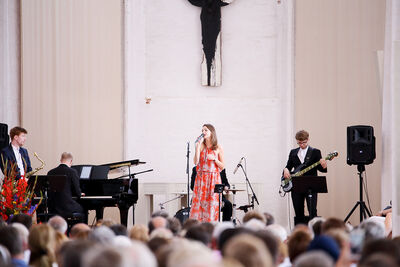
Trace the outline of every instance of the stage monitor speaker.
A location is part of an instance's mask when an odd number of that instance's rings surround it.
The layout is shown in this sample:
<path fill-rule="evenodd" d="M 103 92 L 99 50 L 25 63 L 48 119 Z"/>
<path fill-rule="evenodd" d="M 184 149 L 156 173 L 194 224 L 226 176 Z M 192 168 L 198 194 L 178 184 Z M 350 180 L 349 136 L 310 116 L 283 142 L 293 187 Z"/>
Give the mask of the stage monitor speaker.
<path fill-rule="evenodd" d="M 7 124 L 0 123 L 0 150 L 1 150 L 9 144 L 8 126 Z"/>
<path fill-rule="evenodd" d="M 347 164 L 352 165 L 367 165 L 372 163 L 376 157 L 375 146 L 375 140 L 374 131 L 372 126 L 360 125 L 355 126 L 351 126 L 347 127 Z"/>

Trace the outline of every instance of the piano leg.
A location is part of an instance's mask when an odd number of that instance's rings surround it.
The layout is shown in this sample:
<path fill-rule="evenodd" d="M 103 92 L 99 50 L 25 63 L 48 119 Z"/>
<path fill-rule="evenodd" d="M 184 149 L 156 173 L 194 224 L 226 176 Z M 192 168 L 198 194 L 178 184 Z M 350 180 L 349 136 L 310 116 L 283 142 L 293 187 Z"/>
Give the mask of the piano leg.
<path fill-rule="evenodd" d="M 130 206 L 120 205 L 119 208 L 120 212 L 120 216 L 121 224 L 125 225 L 127 228 L 128 218 L 128 214 Z M 132 205 L 133 213 L 132 211 L 133 218 L 132 216 L 133 221 L 132 221 L 134 225 L 134 218 L 135 220 L 134 213 L 134 205 Z"/>
<path fill-rule="evenodd" d="M 127 227 L 128 216 L 128 212 L 129 208 L 128 209 L 120 207 L 119 209 L 120 211 L 120 216 L 121 224 Z"/>

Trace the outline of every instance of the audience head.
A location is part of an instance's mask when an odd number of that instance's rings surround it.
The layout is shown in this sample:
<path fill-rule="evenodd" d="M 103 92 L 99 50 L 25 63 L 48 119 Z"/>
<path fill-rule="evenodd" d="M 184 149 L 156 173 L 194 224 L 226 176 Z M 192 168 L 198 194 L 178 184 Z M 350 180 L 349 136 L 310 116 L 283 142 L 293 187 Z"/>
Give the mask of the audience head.
<path fill-rule="evenodd" d="M 115 236 L 114 232 L 109 228 L 105 226 L 100 226 L 91 231 L 88 236 L 88 240 L 96 243 L 105 245 L 110 244 Z"/>
<path fill-rule="evenodd" d="M 125 262 L 126 262 L 130 265 L 127 266 L 144 267 L 157 267 L 157 262 L 155 257 L 151 252 L 148 247 L 143 244 L 140 242 L 132 241 L 132 242 L 131 246 L 127 247 L 122 250 L 122 254 Z"/>
<path fill-rule="evenodd" d="M 326 253 L 322 251 L 310 251 L 299 256 L 295 261 L 292 266 L 295 267 L 331 267 L 335 266 L 334 263 L 333 259 Z"/>
<path fill-rule="evenodd" d="M 69 234 L 70 239 L 86 239 L 91 230 L 89 226 L 86 224 L 82 223 L 78 223 L 73 226 L 72 227 Z"/>
<path fill-rule="evenodd" d="M 151 232 L 150 236 L 150 240 L 157 237 L 165 238 L 165 239 L 169 240 L 173 238 L 173 234 L 172 233 L 169 229 L 165 228 L 158 228 Z"/>
<path fill-rule="evenodd" d="M 132 240 L 128 237 L 124 235 L 117 235 L 113 238 L 112 243 L 112 245 L 118 249 L 126 248 L 127 247 L 131 246 L 132 242 Z"/>
<path fill-rule="evenodd" d="M 236 228 L 228 229 L 224 230 L 220 235 L 218 243 L 218 248 L 221 250 L 222 254 L 223 254 L 225 250 L 224 249 L 225 245 L 227 244 L 229 240 L 236 236 L 240 234 L 244 234 L 246 233 L 251 235 L 252 233 L 253 235 L 253 231 L 250 230 L 242 227 L 238 227 L 240 228 Z"/>
<path fill-rule="evenodd" d="M 263 213 L 266 220 L 266 224 L 267 226 L 275 223 L 275 219 L 274 219 L 273 215 L 267 212 L 265 212 Z"/>
<path fill-rule="evenodd" d="M 287 233 L 286 229 L 282 226 L 278 224 L 271 224 L 266 227 L 266 230 L 270 232 L 276 236 L 281 242 L 285 242 L 286 241 L 288 236 Z"/>
<path fill-rule="evenodd" d="M 374 253 L 371 255 L 367 256 L 367 258 L 365 259 L 356 266 L 361 267 L 383 267 L 381 266 L 388 267 L 397 267 L 399 266 L 393 258 L 383 253 Z"/>
<path fill-rule="evenodd" d="M 307 250 L 310 251 L 321 250 L 328 254 L 334 261 L 335 262 L 339 259 L 340 250 L 339 246 L 333 238 L 325 235 L 321 235 L 316 237 L 311 241 L 311 242 Z"/>
<path fill-rule="evenodd" d="M 96 226 L 97 227 L 104 226 L 109 227 L 117 223 L 111 219 L 101 219 L 97 221 Z"/>
<path fill-rule="evenodd" d="M 111 266 L 118 267 L 126 267 L 130 266 L 141 267 L 157 267 L 157 263 L 154 257 L 146 246 L 138 242 L 132 242 L 130 246 L 124 247 L 119 249 L 108 246 L 102 246 L 89 250 L 86 254 L 83 260 L 83 267 L 107 267 Z"/>
<path fill-rule="evenodd" d="M 253 210 L 249 210 L 244 216 L 242 221 L 245 223 L 251 220 L 251 219 L 255 219 L 259 220 L 265 224 L 266 224 L 266 220 L 265 216 L 261 213 L 257 211 Z"/>
<path fill-rule="evenodd" d="M 125 265 L 123 261 L 122 255 L 119 250 L 113 247 L 109 246 L 100 246 L 95 249 L 91 249 L 84 255 L 83 260 L 83 267 L 107 267 L 111 266 L 116 267 L 125 267 Z"/>
<path fill-rule="evenodd" d="M 294 231 L 293 231 L 288 240 L 288 250 L 290 261 L 293 263 L 297 257 L 306 251 L 312 239 L 312 237 L 309 231 L 304 231 L 304 229 L 299 229 Z"/>
<path fill-rule="evenodd" d="M 12 258 L 14 258 L 18 256 L 23 254 L 24 251 L 23 246 L 23 242 L 21 237 L 17 229 L 11 226 L 4 226 L 0 227 L 0 244 L 7 248 Z"/>
<path fill-rule="evenodd" d="M 175 236 L 177 236 L 180 232 L 182 228 L 181 222 L 176 218 L 174 217 L 170 218 L 167 218 L 167 223 L 168 227 Z"/>
<path fill-rule="evenodd" d="M 212 236 L 212 249 L 217 250 L 219 249 L 218 244 L 220 236 L 223 231 L 227 229 L 232 229 L 234 228 L 234 224 L 233 223 L 229 221 L 224 221 L 226 222 L 221 222 L 216 224 L 213 231 Z"/>
<path fill-rule="evenodd" d="M 372 220 L 364 220 L 359 226 L 360 228 L 364 230 L 364 235 L 365 233 L 364 239 L 364 243 L 374 240 L 378 239 L 385 238 L 385 226 Z"/>
<path fill-rule="evenodd" d="M 158 217 L 162 217 L 166 219 L 170 218 L 169 217 L 169 215 L 167 211 L 163 209 L 155 211 L 151 214 L 151 218 Z"/>
<path fill-rule="evenodd" d="M 222 221 L 224 222 L 220 222 L 215 225 L 214 228 L 212 235 L 212 238 L 218 240 L 222 232 L 227 229 L 231 229 L 235 228 L 235 225 L 230 221 Z"/>
<path fill-rule="evenodd" d="M 160 228 L 167 228 L 168 226 L 168 222 L 166 218 L 159 216 L 155 216 L 157 217 L 152 217 L 150 221 L 148 226 L 149 230 L 150 235 L 155 229 Z"/>
<path fill-rule="evenodd" d="M 347 229 L 345 224 L 343 220 L 336 218 L 329 218 L 324 222 L 322 223 L 321 228 L 321 234 L 325 234 L 328 231 L 332 229 L 340 229 L 346 231 Z"/>
<path fill-rule="evenodd" d="M 63 217 L 56 215 L 49 219 L 48 223 L 53 229 L 62 234 L 65 234 L 68 228 L 68 225 L 66 221 Z"/>
<path fill-rule="evenodd" d="M 254 236 L 260 238 L 264 243 L 271 255 L 274 266 L 276 266 L 279 264 L 280 244 L 281 243 L 275 235 L 268 231 L 264 230 L 261 230 L 254 233 Z"/>
<path fill-rule="evenodd" d="M 400 266 L 400 247 L 396 243 L 391 240 L 383 239 L 376 239 L 374 240 L 370 240 L 364 244 L 359 262 L 360 264 L 364 264 L 365 261 L 372 255 L 379 253 L 384 255 L 387 257 L 391 258 L 395 261 L 398 266 Z"/>
<path fill-rule="evenodd" d="M 126 226 L 125 226 L 121 224 L 116 224 L 109 227 L 112 231 L 113 231 L 116 236 L 120 236 L 118 235 L 124 236 L 128 236 L 128 232 Z"/>
<path fill-rule="evenodd" d="M 12 266 L 10 253 L 9 252 L 7 248 L 0 244 L 0 266 L 8 267 L 9 265 L 10 267 Z"/>
<path fill-rule="evenodd" d="M 174 246 L 168 257 L 166 267 L 187 267 L 196 266 L 200 267 L 213 266 L 218 266 L 218 262 L 216 258 L 211 251 L 211 250 L 199 242 L 186 240 L 181 240 L 178 242 L 174 243 Z"/>
<path fill-rule="evenodd" d="M 244 223 L 243 227 L 244 227 L 253 231 L 255 231 L 264 230 L 266 227 L 265 223 L 257 219 L 253 218 L 254 219 L 251 219 L 245 223 Z"/>
<path fill-rule="evenodd" d="M 32 225 L 32 217 L 27 214 L 19 213 L 21 214 L 17 214 L 12 217 L 10 223 L 20 223 L 24 225 L 29 231 Z"/>
<path fill-rule="evenodd" d="M 129 235 L 130 239 L 139 241 L 143 242 L 147 242 L 149 239 L 149 231 L 147 226 L 140 224 L 137 224 L 133 225 L 129 232 Z"/>
<path fill-rule="evenodd" d="M 268 250 L 262 241 L 258 238 L 252 235 L 246 234 L 241 234 L 234 237 L 230 240 L 227 243 L 224 247 L 223 250 L 224 257 L 230 258 L 234 258 L 247 267 L 256 267 L 261 266 L 270 267 L 274 266 L 270 252 Z"/>
<path fill-rule="evenodd" d="M 82 261 L 88 251 L 96 246 L 95 244 L 89 241 L 85 240 L 78 240 L 76 241 L 71 241 L 63 243 L 57 253 L 58 257 L 57 256 L 58 267 L 81 267 L 82 265 Z"/>
<path fill-rule="evenodd" d="M 342 229 L 331 229 L 325 233 L 326 235 L 331 237 L 334 239 L 341 249 L 348 243 L 350 242 L 350 237 L 348 233 Z"/>
<path fill-rule="evenodd" d="M 183 224 L 182 229 L 185 233 L 190 227 L 192 227 L 193 225 L 200 224 L 200 222 L 198 220 L 189 218 L 190 219 L 187 219 Z"/>
<path fill-rule="evenodd" d="M 52 227 L 47 224 L 40 224 L 32 227 L 30 231 L 29 236 L 28 242 L 31 253 L 30 260 L 30 265 L 35 266 L 46 267 L 50 267 L 55 261 L 55 257 L 56 233 Z"/>
<path fill-rule="evenodd" d="M 325 218 L 319 217 L 315 217 L 309 221 L 308 224 L 309 229 L 311 230 L 314 236 L 319 236 L 321 233 L 321 229 L 322 225 L 326 220 Z"/>
<path fill-rule="evenodd" d="M 28 242 L 29 232 L 27 228 L 23 225 L 19 223 L 12 223 L 11 226 L 17 230 L 20 237 L 21 237 L 23 249 L 24 251 L 27 250 L 28 250 Z"/>
<path fill-rule="evenodd" d="M 190 240 L 198 241 L 202 243 L 206 246 L 210 246 L 211 240 L 211 235 L 210 233 L 206 231 L 205 226 L 204 224 L 198 224 L 200 225 L 195 225 L 188 229 L 185 235 L 186 238 Z"/>
<path fill-rule="evenodd" d="M 147 245 L 151 251 L 155 254 L 159 251 L 159 249 L 167 245 L 171 242 L 171 239 L 169 239 L 161 237 L 156 237 L 151 239 L 150 239 L 147 244 Z"/>

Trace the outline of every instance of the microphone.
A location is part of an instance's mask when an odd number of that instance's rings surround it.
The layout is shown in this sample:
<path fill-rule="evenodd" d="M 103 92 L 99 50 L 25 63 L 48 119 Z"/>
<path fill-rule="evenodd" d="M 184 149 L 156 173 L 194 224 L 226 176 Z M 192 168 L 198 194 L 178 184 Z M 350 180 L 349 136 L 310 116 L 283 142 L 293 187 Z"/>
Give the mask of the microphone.
<path fill-rule="evenodd" d="M 196 140 L 195 143 L 199 142 L 204 136 L 203 132 Z"/>
<path fill-rule="evenodd" d="M 244 206 L 240 206 L 240 207 L 236 209 L 238 210 L 242 210 L 246 212 L 247 212 L 249 208 L 253 208 L 255 206 L 253 205 L 242 205 Z"/>
<path fill-rule="evenodd" d="M 233 173 L 234 175 L 236 173 L 238 169 L 241 165 L 242 161 L 243 161 L 244 157 L 242 157 L 234 170 Z"/>

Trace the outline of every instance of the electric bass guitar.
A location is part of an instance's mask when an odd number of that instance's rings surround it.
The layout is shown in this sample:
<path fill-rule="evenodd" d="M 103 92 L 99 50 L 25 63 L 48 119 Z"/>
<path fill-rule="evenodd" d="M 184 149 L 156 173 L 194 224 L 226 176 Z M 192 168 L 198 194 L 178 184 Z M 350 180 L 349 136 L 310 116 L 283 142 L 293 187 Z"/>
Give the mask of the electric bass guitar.
<path fill-rule="evenodd" d="M 320 162 L 318 161 L 311 165 L 306 168 L 302 169 L 304 166 L 303 164 L 299 165 L 292 173 L 291 171 L 291 176 L 287 179 L 282 176 L 281 179 L 281 187 L 284 192 L 286 192 L 286 193 L 291 191 L 293 186 L 292 182 L 292 178 L 295 177 L 301 176 L 305 173 L 309 171 L 314 168 L 320 164 Z M 338 152 L 335 151 L 330 153 L 325 157 L 325 160 L 331 160 L 336 157 L 338 156 Z"/>

